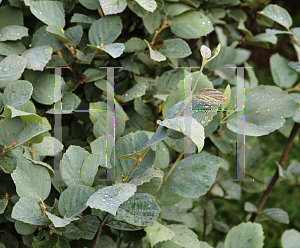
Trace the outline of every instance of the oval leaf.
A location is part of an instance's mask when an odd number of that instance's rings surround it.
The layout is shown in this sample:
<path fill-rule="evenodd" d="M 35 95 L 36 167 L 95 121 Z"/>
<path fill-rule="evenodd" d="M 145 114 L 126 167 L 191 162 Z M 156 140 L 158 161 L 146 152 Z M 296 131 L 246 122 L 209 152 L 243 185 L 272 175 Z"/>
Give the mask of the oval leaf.
<path fill-rule="evenodd" d="M 25 103 L 29 100 L 33 91 L 33 88 L 31 83 L 27 81 L 23 80 L 19 80 L 9 84 L 4 90 L 4 94 L 2 98 L 4 105 L 9 105 L 15 108 L 16 108 Z"/>
<path fill-rule="evenodd" d="M 103 11 L 105 15 L 110 15 L 120 13 L 124 11 L 127 5 L 127 1 L 125 0 L 112 0 L 108 1 L 104 0 L 100 0 L 100 4 Z"/>
<path fill-rule="evenodd" d="M 183 58 L 188 56 L 192 53 L 190 49 L 188 44 L 183 40 L 179 38 L 175 38 L 177 39 L 173 39 L 165 40 L 164 43 L 159 50 L 160 53 L 168 57 L 173 58 Z"/>
<path fill-rule="evenodd" d="M 88 206 L 92 208 L 99 209 L 102 211 L 105 211 L 110 213 L 114 215 L 116 215 L 117 210 L 122 203 L 126 201 L 131 197 L 133 196 L 137 189 L 136 185 L 127 183 L 120 183 L 112 186 L 108 186 L 101 189 L 100 189 L 91 196 L 88 200 L 86 204 Z"/>
<path fill-rule="evenodd" d="M 91 195 L 95 192 L 93 188 L 81 185 L 72 185 L 62 192 L 59 199 L 58 205 L 58 209 L 61 216 L 72 217 L 73 217 L 81 213 L 87 208 L 86 203 Z"/>
<path fill-rule="evenodd" d="M 281 243 L 283 248 L 300 248 L 300 234 L 297 230 L 293 229 L 285 230 L 281 238 Z"/>
<path fill-rule="evenodd" d="M 22 54 L 22 58 L 23 57 L 28 60 L 26 67 L 27 68 L 29 69 L 43 71 L 46 65 L 49 61 L 51 59 L 52 51 L 53 51 L 52 47 L 48 46 L 39 46 L 41 47 L 36 47 L 28 50 Z"/>
<path fill-rule="evenodd" d="M 22 37 L 27 36 L 28 36 L 28 28 L 23 26 L 14 25 L 10 25 L 5 27 L 0 30 L 0 41 L 15 40 L 21 39 Z"/>
<path fill-rule="evenodd" d="M 214 28 L 211 22 L 208 17 L 207 17 L 203 14 L 197 11 L 188 11 L 176 16 L 171 19 L 171 31 L 176 35 L 182 38 L 187 39 L 196 39 L 206 35 L 210 33 L 214 30 Z"/>
<path fill-rule="evenodd" d="M 41 208 L 35 200 L 25 197 L 21 197 L 18 202 L 17 202 L 13 208 L 12 214 L 11 217 L 22 222 L 34 225 L 38 225 L 41 226 L 46 225 L 49 221 L 47 218 L 42 216 L 42 212 Z"/>
<path fill-rule="evenodd" d="M 18 161 L 18 166 L 11 175 L 16 187 L 17 194 L 21 197 L 27 197 L 38 201 L 46 199 L 50 193 L 51 187 L 51 183 L 49 174 L 46 168 L 40 166 L 28 161 Z"/>
<path fill-rule="evenodd" d="M 130 224 L 138 226 L 145 226 L 152 225 L 157 218 L 160 211 L 160 208 L 154 197 L 152 195 L 145 193 L 136 193 L 131 197 L 118 208 L 116 219 L 120 221 L 124 221 Z"/>
<path fill-rule="evenodd" d="M 259 136 L 266 135 L 270 133 L 283 126 L 285 119 L 284 117 L 291 117 L 295 113 L 298 108 L 298 103 L 294 100 L 285 92 L 274 86 L 265 86 L 261 85 L 261 86 L 254 87 L 246 90 L 245 93 L 245 111 L 238 111 L 237 123 L 243 125 L 244 125 L 244 117 L 245 119 L 245 132 L 239 134 L 253 136 Z M 228 121 L 227 126 L 232 132 L 237 132 L 236 127 L 236 118 L 237 114 L 235 113 L 230 116 Z M 226 109 L 236 109 L 236 97 L 230 103 Z M 244 92 L 240 94 L 244 95 Z"/>
<path fill-rule="evenodd" d="M 292 26 L 292 19 L 288 12 L 283 8 L 275 4 L 268 4 L 261 12 L 257 12 L 263 15 L 288 28 Z"/>
<path fill-rule="evenodd" d="M 199 154 L 204 145 L 204 138 L 205 140 L 204 130 L 203 126 L 193 118 L 190 119 L 192 120 L 187 120 L 187 117 L 179 116 L 174 117 L 176 118 L 168 119 L 164 119 L 164 121 L 157 120 L 159 121 L 157 121 L 158 124 L 166 127 L 180 132 L 185 134 L 187 133 L 187 129 L 186 125 L 188 122 L 191 126 L 190 127 L 190 132 L 187 134 L 197 146 L 198 148 L 198 152 Z"/>
<path fill-rule="evenodd" d="M 64 14 L 62 12 L 56 3 L 57 2 L 49 1 L 42 1 L 38 2 L 34 2 L 30 5 L 30 9 L 31 13 L 35 16 L 41 21 L 48 25 L 55 25 L 59 27 L 60 28 L 64 28 L 65 24 Z"/>
<path fill-rule="evenodd" d="M 252 248 L 262 248 L 264 243 L 263 242 L 264 239 L 262 226 L 260 225 L 261 224 L 248 222 L 249 223 L 242 223 L 239 225 L 232 228 L 227 235 L 225 241 L 224 248 L 233 248 L 231 247 L 240 248 L 245 248 L 243 247 Z"/>
<path fill-rule="evenodd" d="M 16 81 L 22 74 L 23 73 L 27 63 L 27 59 L 21 57 L 17 55 L 10 55 L 3 59 L 0 63 L 0 88 L 2 88 L 6 86 L 10 83 Z"/>
<path fill-rule="evenodd" d="M 272 74 L 273 79 L 276 85 L 280 86 L 278 87 L 288 88 L 292 87 L 296 81 L 298 77 L 298 73 L 294 70 L 288 66 L 289 61 L 277 53 L 273 54 L 270 58 L 270 66 Z"/>
<path fill-rule="evenodd" d="M 99 19 L 94 22 L 89 30 L 88 35 L 90 43 L 94 46 L 98 46 L 111 44 L 121 33 L 122 28 L 122 24 L 121 20 L 119 16 L 106 16 L 104 17 Z"/>
<path fill-rule="evenodd" d="M 210 188 L 215 181 L 217 172 L 220 166 L 225 162 L 222 158 L 211 155 L 207 153 L 192 154 L 192 169 L 191 173 L 193 178 L 186 178 L 185 173 L 185 160 L 180 160 L 176 166 L 173 172 L 172 187 L 175 193 L 181 196 L 189 198 L 197 198 L 207 193 Z"/>

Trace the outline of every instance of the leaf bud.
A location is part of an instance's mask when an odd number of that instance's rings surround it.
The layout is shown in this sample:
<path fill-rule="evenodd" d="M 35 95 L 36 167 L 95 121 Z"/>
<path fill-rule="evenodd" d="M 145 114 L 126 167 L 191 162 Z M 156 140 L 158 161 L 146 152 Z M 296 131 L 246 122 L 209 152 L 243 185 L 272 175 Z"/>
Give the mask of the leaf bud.
<path fill-rule="evenodd" d="M 202 57 L 207 59 L 211 57 L 211 51 L 207 46 L 203 45 L 202 45 L 200 49 Z"/>
<path fill-rule="evenodd" d="M 219 43 L 215 51 L 215 55 L 218 55 L 221 49 L 221 43 Z"/>

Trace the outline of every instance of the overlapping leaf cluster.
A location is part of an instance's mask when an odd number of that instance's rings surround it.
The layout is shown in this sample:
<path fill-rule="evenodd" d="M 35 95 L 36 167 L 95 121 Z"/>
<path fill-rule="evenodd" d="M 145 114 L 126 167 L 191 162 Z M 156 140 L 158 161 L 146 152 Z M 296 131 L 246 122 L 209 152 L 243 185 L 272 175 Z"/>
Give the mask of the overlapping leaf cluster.
<path fill-rule="evenodd" d="M 215 218 L 217 211 L 209 194 L 229 200 L 240 200 L 242 191 L 254 193 L 264 191 L 263 184 L 269 184 L 268 178 L 259 172 L 254 164 L 259 160 L 260 147 L 255 136 L 267 135 L 276 130 L 287 136 L 293 124 L 300 121 L 300 93 L 288 93 L 299 89 L 299 84 L 294 86 L 298 78 L 300 59 L 300 27 L 292 27 L 292 19 L 286 10 L 275 4 L 267 5 L 261 1 L 217 0 L 202 1 L 198 0 L 73 0 L 44 1 L 40 0 L 0 1 L 0 229 L 6 232 L 1 234 L 0 248 L 18 247 L 22 245 L 29 247 L 130 247 L 151 247 L 160 248 L 179 247 L 258 248 L 264 246 L 264 236 L 261 224 L 248 222 L 250 215 L 242 223 L 232 228 Z M 290 36 L 299 61 L 291 61 L 276 52 L 270 58 L 270 67 L 275 86 L 263 85 L 247 62 L 251 54 L 247 46 L 269 47 L 277 43 L 277 34 Z M 231 180 L 230 168 L 236 168 L 223 155 L 235 155 L 237 121 L 245 126 L 246 149 L 251 156 L 246 157 L 247 175 L 260 180 L 238 184 Z M 279 208 L 268 208 L 260 212 L 259 221 L 270 219 L 283 223 L 289 223 L 288 213 Z M 283 248 L 296 247 L 300 241 L 300 234 L 296 229 L 284 231 L 281 242 Z M 246 66 L 245 92 L 238 96 L 235 66 Z M 300 174 L 299 163 L 294 163 L 284 170 L 278 165 L 280 178 L 287 179 Z M 261 32 L 255 36 L 249 28 L 249 14 L 254 9 L 258 10 L 255 22 Z M 115 118 L 115 138 L 106 134 L 108 118 Z M 205 242 L 206 235 L 217 230 L 227 235 L 217 240 Z M 115 67 L 115 88 L 108 81 L 106 67 Z M 114 89 L 115 112 L 108 111 L 106 100 Z M 217 156 L 213 155 L 205 147 L 207 140 L 221 153 Z M 256 206 L 246 201 L 244 210 L 249 213 L 257 212 Z M 245 97 L 244 108 L 236 112 L 237 97 Z M 62 116 L 62 134 L 57 133 L 57 114 Z M 54 93 L 57 80 L 61 81 L 61 95 Z M 63 67 L 62 76 L 53 74 L 56 67 Z M 108 171 L 113 171 L 115 179 L 105 180 Z M 285 30 L 270 29 L 274 23 L 281 25 Z M 182 67 L 201 67 L 200 71 L 192 69 L 191 73 Z M 187 163 L 192 173 L 186 178 Z M 189 121 L 187 121 L 187 107 L 191 107 Z M 115 149 L 107 150 L 107 142 L 112 145 Z M 182 158 L 185 151 L 194 155 Z M 207 50 L 199 52 L 203 44 Z"/>

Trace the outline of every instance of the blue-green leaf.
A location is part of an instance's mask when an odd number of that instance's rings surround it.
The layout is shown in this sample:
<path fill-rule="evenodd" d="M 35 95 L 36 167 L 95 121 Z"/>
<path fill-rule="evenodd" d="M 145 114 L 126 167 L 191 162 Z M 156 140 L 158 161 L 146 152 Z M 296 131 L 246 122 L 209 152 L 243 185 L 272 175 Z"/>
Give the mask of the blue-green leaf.
<path fill-rule="evenodd" d="M 39 2 L 34 2 L 30 5 L 30 9 L 31 13 L 44 23 L 48 25 L 55 25 L 61 29 L 64 28 L 65 24 L 64 14 L 60 9 L 56 2 L 50 1 L 41 1 Z"/>
<path fill-rule="evenodd" d="M 287 28 L 291 27 L 292 25 L 292 19 L 288 12 L 283 8 L 275 4 L 268 4 L 263 10 L 257 13 L 259 13 L 267 17 L 284 26 Z"/>

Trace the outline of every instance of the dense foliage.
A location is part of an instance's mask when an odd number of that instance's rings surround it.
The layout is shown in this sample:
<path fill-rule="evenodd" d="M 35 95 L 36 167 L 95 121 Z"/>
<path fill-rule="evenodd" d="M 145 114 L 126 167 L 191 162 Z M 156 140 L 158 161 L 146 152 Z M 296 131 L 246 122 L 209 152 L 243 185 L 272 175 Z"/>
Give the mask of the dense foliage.
<path fill-rule="evenodd" d="M 300 27 L 296 27 L 290 13 L 281 6 L 262 0 L 62 0 L 53 1 L 32 0 L 0 0 L 0 248 L 35 247 L 100 247 L 209 248 L 269 247 L 296 248 L 300 243 L 299 196 L 300 192 L 292 186 L 299 185 L 300 167 L 298 156 L 300 119 L 298 74 L 300 70 Z M 234 181 L 236 174 L 244 170 L 246 180 Z M 284 44 L 290 54 L 279 52 L 279 44 Z M 282 186 L 280 191 L 273 187 L 277 181 Z M 242 74 L 238 74 L 236 67 L 245 67 Z M 259 54 L 259 59 L 253 62 L 250 56 Z M 266 53 L 271 67 L 264 65 Z M 242 93 L 238 84 L 244 82 Z M 107 132 L 114 126 L 115 132 Z"/>

